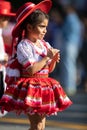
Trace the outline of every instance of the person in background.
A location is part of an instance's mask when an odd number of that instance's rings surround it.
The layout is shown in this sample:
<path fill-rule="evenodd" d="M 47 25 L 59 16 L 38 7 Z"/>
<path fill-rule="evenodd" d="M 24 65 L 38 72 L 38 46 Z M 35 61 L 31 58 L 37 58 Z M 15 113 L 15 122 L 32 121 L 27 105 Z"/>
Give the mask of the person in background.
<path fill-rule="evenodd" d="M 62 30 L 63 20 L 61 14 L 59 10 L 60 7 L 57 3 L 55 7 L 54 5 L 54 9 L 53 7 L 50 13 L 50 19 L 47 29 L 47 34 L 45 36 L 46 42 L 47 40 L 50 44 L 51 42 L 51 45 L 55 48 L 56 48 L 60 50 L 61 49 L 62 41 Z M 59 64 L 57 64 L 55 70 L 49 75 L 52 77 L 58 80 L 59 74 Z"/>
<path fill-rule="evenodd" d="M 13 48 L 14 46 L 12 57 L 9 61 L 8 63 L 7 70 L 7 77 L 6 81 L 7 85 L 6 90 L 0 101 L 0 105 L 2 106 L 2 113 L 4 109 L 5 110 L 9 111 L 8 112 L 12 111 L 18 114 L 25 113 L 23 114 L 27 115 L 30 122 L 30 130 L 44 130 L 45 128 L 46 116 L 56 115 L 58 111 L 59 112 L 62 111 L 68 107 L 72 104 L 72 101 L 67 96 L 59 82 L 52 78 L 48 77 L 49 75 L 55 68 L 56 63 L 60 61 L 60 54 L 59 50 L 52 47 L 49 43 L 44 40 L 44 37 L 47 31 L 47 28 L 49 20 L 48 12 L 50 11 L 52 4 L 53 3 L 49 0 L 45 0 L 35 5 L 34 3 L 30 2 L 28 2 L 21 6 L 18 10 L 16 14 L 17 23 L 16 24 L 13 29 L 12 33 L 13 39 Z"/>
<path fill-rule="evenodd" d="M 63 86 L 64 86 L 65 90 L 66 91 L 68 95 L 74 95 L 76 93 L 77 89 L 77 80 L 76 82 L 77 76 L 77 58 L 79 54 L 80 50 L 82 46 L 83 36 L 84 28 L 83 30 L 83 25 L 75 9 L 72 5 L 69 4 L 64 7 L 64 9 L 66 13 L 66 15 L 64 23 L 62 30 L 63 30 L 63 40 L 61 53 L 60 70 L 60 81 Z"/>
<path fill-rule="evenodd" d="M 7 1 L 1 0 L 0 1 L 0 98 L 1 98 L 6 88 L 5 78 L 6 74 L 6 67 L 5 66 L 8 60 L 8 55 L 5 51 L 4 40 L 3 39 L 2 32 L 5 27 L 7 27 L 8 21 L 9 23 L 9 18 L 16 15 L 14 14 L 16 13 L 12 13 L 10 12 L 11 8 L 11 3 Z M 3 115 L 0 111 L 0 117 L 5 115 L 6 112 L 3 113 Z"/>
<path fill-rule="evenodd" d="M 11 17 L 9 20 L 7 27 L 3 28 L 2 34 L 5 46 L 5 51 L 8 55 L 10 57 L 11 56 L 12 48 L 11 49 L 12 45 L 11 42 L 12 44 L 12 35 L 11 34 L 16 21 L 15 22 L 15 17 Z"/>
<path fill-rule="evenodd" d="M 82 66 L 82 70 L 81 81 L 78 88 L 81 90 L 85 90 L 83 91 L 87 92 L 87 57 L 86 59 L 87 53 L 87 11 L 82 12 L 84 13 L 83 16 L 82 21 L 83 19 L 84 27 L 84 38 L 82 47 L 80 51 L 79 58 L 80 62 Z M 83 87 L 82 88 L 82 86 L 83 86 Z"/>

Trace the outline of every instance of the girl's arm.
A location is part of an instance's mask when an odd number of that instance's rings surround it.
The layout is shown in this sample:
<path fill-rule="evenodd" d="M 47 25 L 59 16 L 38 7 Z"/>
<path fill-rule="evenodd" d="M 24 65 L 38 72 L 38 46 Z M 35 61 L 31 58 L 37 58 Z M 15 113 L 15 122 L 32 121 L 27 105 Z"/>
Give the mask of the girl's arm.
<path fill-rule="evenodd" d="M 55 69 L 56 63 L 57 62 L 61 61 L 60 60 L 60 54 L 58 49 L 57 52 L 54 53 L 56 53 L 53 57 L 50 64 L 49 65 L 49 71 L 50 73 Z"/>
<path fill-rule="evenodd" d="M 50 48 L 52 49 L 48 49 L 47 54 L 43 59 L 37 62 L 36 63 L 33 56 L 34 54 L 33 53 L 31 43 L 30 45 L 25 42 L 24 43 L 23 41 L 19 43 L 17 47 L 17 54 L 18 62 L 24 67 L 26 71 L 28 71 L 30 75 L 32 75 L 39 71 L 44 67 L 47 67 L 49 63 L 48 61 L 51 59 L 52 60 L 56 52 L 57 54 L 58 50 L 56 49 Z"/>
<path fill-rule="evenodd" d="M 47 57 L 45 57 L 41 60 L 35 63 L 31 66 L 27 68 L 27 72 L 28 71 L 30 75 L 32 75 L 39 71 L 44 67 L 46 66 L 48 61 L 49 61 L 50 58 L 46 56 Z"/>
<path fill-rule="evenodd" d="M 41 60 L 35 63 L 30 67 L 26 70 L 28 70 L 30 75 L 32 75 L 39 71 L 44 67 L 47 67 L 49 63 L 48 63 L 50 59 L 52 59 L 54 55 L 54 54 L 53 50 L 49 49 L 48 48 L 47 55 L 48 56 L 46 56 Z"/>

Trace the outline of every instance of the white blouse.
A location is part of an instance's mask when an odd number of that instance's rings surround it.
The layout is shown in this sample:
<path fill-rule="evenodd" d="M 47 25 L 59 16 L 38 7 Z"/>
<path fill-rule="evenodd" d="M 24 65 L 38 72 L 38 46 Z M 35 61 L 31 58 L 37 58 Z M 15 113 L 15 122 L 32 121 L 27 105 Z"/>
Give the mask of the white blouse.
<path fill-rule="evenodd" d="M 22 64 L 23 67 L 26 68 L 33 65 L 34 63 L 40 61 L 43 57 L 47 55 L 47 49 L 51 48 L 51 45 L 47 42 L 39 40 L 41 47 L 42 48 L 37 47 L 35 44 L 30 41 L 26 39 L 24 39 L 18 44 L 17 49 L 17 55 L 18 61 L 21 65 Z"/>

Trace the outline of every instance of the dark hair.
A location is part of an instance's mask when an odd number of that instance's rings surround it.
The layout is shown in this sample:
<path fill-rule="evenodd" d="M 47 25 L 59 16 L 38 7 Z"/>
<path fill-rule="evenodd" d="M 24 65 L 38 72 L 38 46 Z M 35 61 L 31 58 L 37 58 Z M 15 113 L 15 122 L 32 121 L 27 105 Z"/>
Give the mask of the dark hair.
<path fill-rule="evenodd" d="M 13 38 L 12 45 L 14 45 L 15 50 L 16 49 L 18 44 L 22 39 L 25 35 L 25 31 L 26 31 L 27 24 L 30 24 L 34 27 L 42 22 L 43 22 L 44 19 L 48 19 L 49 21 L 49 15 L 45 13 L 38 9 L 39 10 L 36 10 L 27 17 L 23 22 L 20 27 L 20 33 L 18 34 L 17 41 L 14 39 Z"/>
<path fill-rule="evenodd" d="M 20 27 L 20 34 L 18 34 L 18 44 L 20 42 L 23 37 L 24 35 L 25 37 L 25 33 L 22 32 L 26 31 L 27 24 L 30 24 L 34 27 L 39 24 L 45 19 L 48 19 L 49 21 L 49 17 L 48 14 L 45 13 L 40 10 L 36 10 L 28 16 L 23 22 Z"/>
<path fill-rule="evenodd" d="M 43 20 L 43 19 L 47 18 L 45 19 L 49 19 L 49 16 L 45 13 L 40 10 L 36 10 L 28 16 L 25 20 L 22 25 L 22 27 L 25 27 L 28 23 L 32 25 L 34 27 L 42 22 Z"/>
<path fill-rule="evenodd" d="M 4 21 L 8 20 L 9 22 L 10 18 L 9 16 L 1 15 L 0 16 L 0 20 L 1 18 L 3 22 Z"/>

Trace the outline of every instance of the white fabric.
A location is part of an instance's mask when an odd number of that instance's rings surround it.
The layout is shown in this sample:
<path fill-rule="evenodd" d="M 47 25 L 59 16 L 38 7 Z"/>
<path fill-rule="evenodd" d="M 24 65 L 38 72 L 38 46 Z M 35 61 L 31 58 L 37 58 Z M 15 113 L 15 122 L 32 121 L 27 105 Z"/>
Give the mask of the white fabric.
<path fill-rule="evenodd" d="M 5 52 L 4 44 L 2 34 L 2 29 L 0 27 L 0 61 L 3 61 L 4 60 Z"/>
<path fill-rule="evenodd" d="M 28 63 L 31 65 L 32 65 L 36 62 L 40 61 L 42 59 L 42 55 L 47 55 L 47 49 L 48 48 L 50 48 L 51 47 L 49 43 L 46 43 L 46 44 L 47 48 L 46 48 L 43 43 L 42 41 L 39 41 L 42 47 L 41 49 L 35 45 L 36 44 L 29 42 L 31 41 L 24 39 L 26 40 L 23 40 L 18 44 L 17 49 L 17 57 L 20 64 L 24 65 Z"/>
<path fill-rule="evenodd" d="M 11 76 L 12 77 L 17 76 L 15 77 L 20 77 L 20 71 L 17 69 L 12 69 L 8 67 L 7 67 L 6 71 L 9 77 Z"/>

